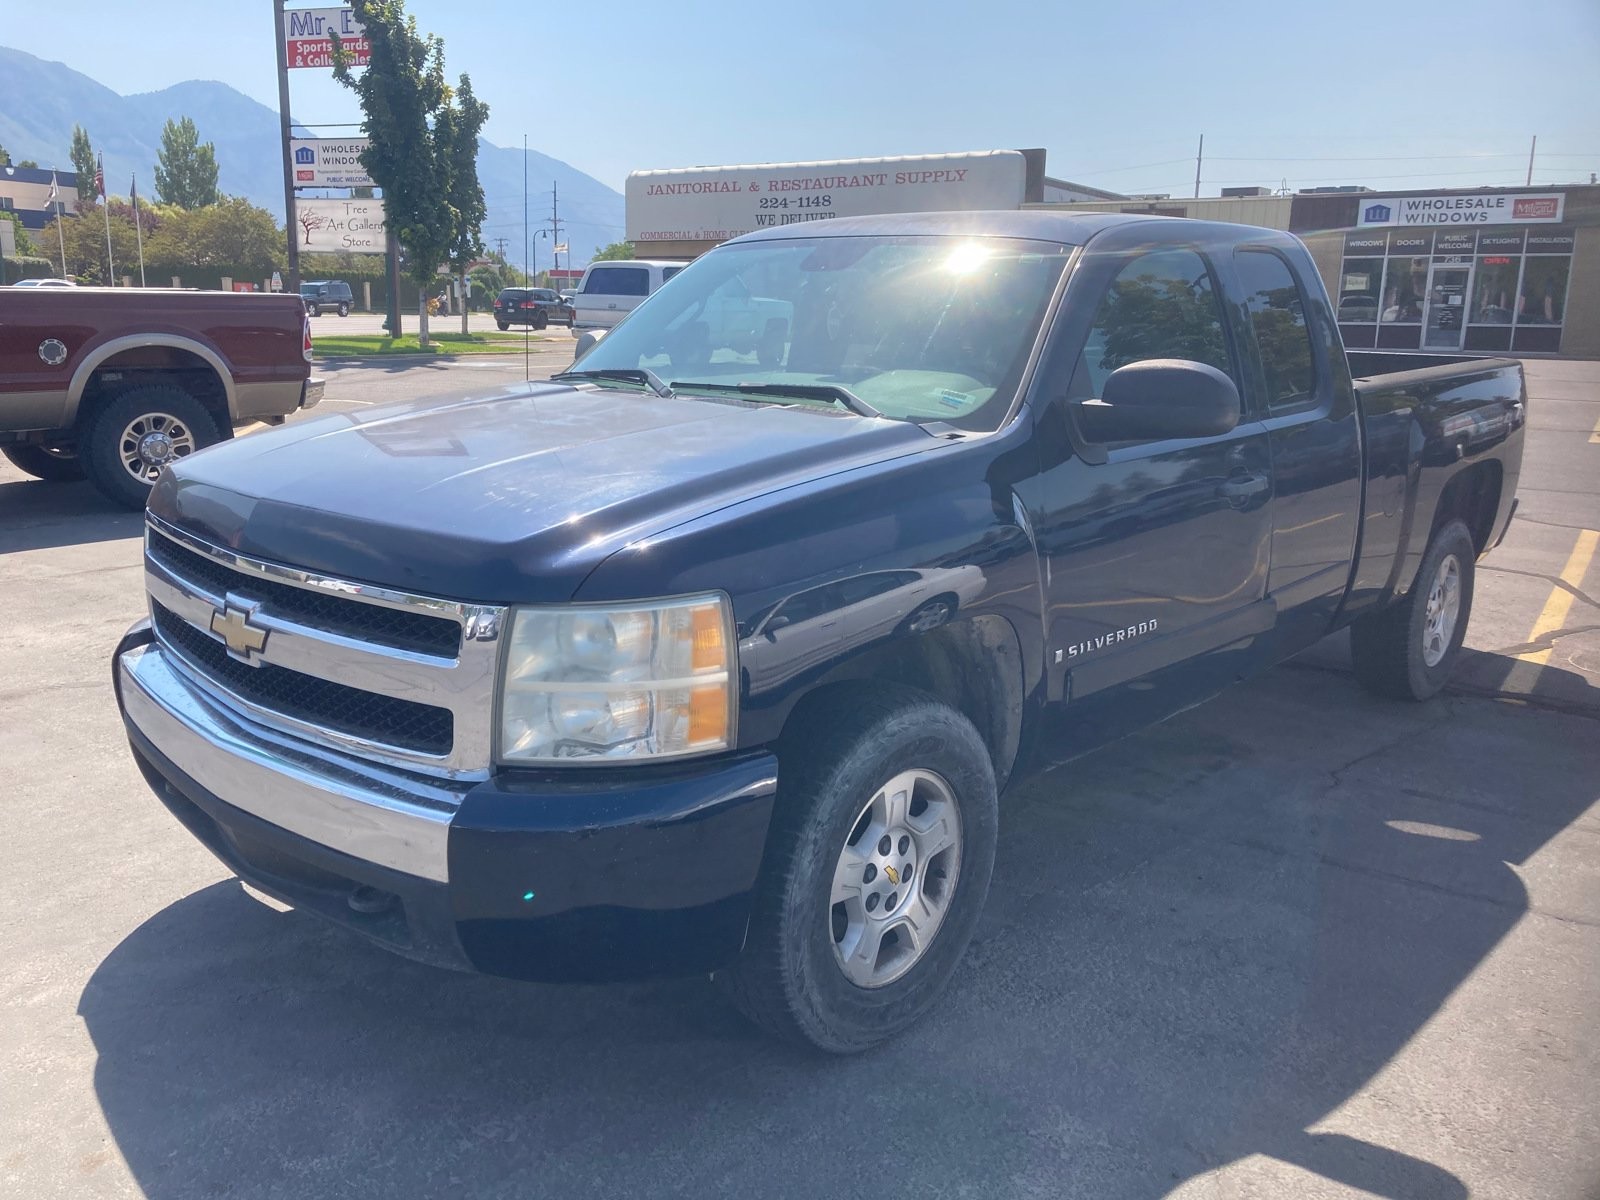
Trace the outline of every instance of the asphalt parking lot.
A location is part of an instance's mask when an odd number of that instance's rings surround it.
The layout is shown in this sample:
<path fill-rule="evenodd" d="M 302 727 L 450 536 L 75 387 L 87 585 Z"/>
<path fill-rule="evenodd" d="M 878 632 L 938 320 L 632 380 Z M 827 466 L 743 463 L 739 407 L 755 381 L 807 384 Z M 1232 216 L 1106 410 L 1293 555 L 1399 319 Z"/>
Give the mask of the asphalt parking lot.
<path fill-rule="evenodd" d="M 741 1023 L 703 979 L 606 989 L 541 987 L 449 974 L 388 956 L 304 916 L 258 904 L 151 797 L 128 756 L 107 678 L 110 647 L 141 610 L 139 516 L 109 511 L 86 485 L 36 484 L 0 463 L 0 751 L 7 765 L 0 878 L 0 1195 L 17 1198 L 742 1196 L 1185 1197 L 1595 1198 L 1600 1187 L 1600 552 L 1600 363 L 1530 362 L 1530 430 L 1517 519 L 1505 544 L 1481 564 L 1466 661 L 1451 692 L 1424 707 L 1375 701 L 1355 688 L 1339 638 L 1204 707 L 1024 786 L 1008 799 L 989 910 L 952 990 L 930 1020 L 894 1044 L 851 1061 L 817 1060 L 770 1044 Z M 324 365 L 329 412 L 399 398 L 502 386 L 565 366 L 572 346 L 560 333 L 529 358 Z"/>

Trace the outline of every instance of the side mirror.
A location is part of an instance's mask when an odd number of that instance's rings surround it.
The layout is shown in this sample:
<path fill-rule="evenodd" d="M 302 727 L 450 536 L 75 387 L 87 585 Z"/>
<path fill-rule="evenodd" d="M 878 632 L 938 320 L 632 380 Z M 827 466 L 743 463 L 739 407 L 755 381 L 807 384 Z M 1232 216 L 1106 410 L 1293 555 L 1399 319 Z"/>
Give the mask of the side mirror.
<path fill-rule="evenodd" d="M 609 330 L 602 328 L 600 329 L 587 330 L 578 336 L 575 349 L 574 364 L 578 362 L 601 341 Z"/>
<path fill-rule="evenodd" d="M 771 635 L 788 626 L 792 623 L 790 618 L 780 615 L 776 615 L 768 621 L 763 632 L 770 637 Z"/>
<path fill-rule="evenodd" d="M 1106 380 L 1101 397 L 1077 405 L 1085 435 L 1097 442 L 1154 441 L 1170 439 L 1214 437 L 1229 433 L 1239 422 L 1242 410 L 1238 390 L 1227 374 L 1209 365 L 1182 359 L 1148 359 L 1116 369 Z"/>

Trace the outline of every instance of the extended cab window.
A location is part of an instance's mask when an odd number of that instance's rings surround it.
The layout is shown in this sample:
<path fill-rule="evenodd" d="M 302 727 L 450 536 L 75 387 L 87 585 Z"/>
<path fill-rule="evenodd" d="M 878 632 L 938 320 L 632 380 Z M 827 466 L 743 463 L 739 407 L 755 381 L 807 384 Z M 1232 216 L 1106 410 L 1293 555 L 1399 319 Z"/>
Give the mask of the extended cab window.
<path fill-rule="evenodd" d="M 648 296 L 648 269 L 633 267 L 599 267 L 592 269 L 584 285 L 584 293 L 591 294 L 628 296 Z"/>
<path fill-rule="evenodd" d="M 1235 254 L 1235 265 L 1250 315 L 1266 387 L 1266 400 L 1270 410 L 1277 411 L 1301 406 L 1315 398 L 1314 357 L 1302 294 L 1286 261 L 1272 251 L 1244 249 Z"/>
<path fill-rule="evenodd" d="M 1201 362 L 1233 375 L 1224 327 L 1222 308 L 1205 261 L 1194 250 L 1172 249 L 1144 253 L 1130 262 L 1116 275 L 1100 305 L 1072 381 L 1071 394 L 1074 399 L 1098 398 L 1110 373 L 1123 366 L 1148 359 L 1171 358 Z"/>

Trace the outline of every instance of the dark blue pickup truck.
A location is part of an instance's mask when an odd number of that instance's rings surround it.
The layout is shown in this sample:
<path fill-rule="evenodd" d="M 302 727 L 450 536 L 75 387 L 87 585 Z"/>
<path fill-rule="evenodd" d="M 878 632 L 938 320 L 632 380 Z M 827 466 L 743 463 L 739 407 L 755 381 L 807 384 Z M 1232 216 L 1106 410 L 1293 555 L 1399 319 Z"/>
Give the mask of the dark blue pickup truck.
<path fill-rule="evenodd" d="M 175 464 L 153 489 L 145 538 L 149 614 L 117 647 L 113 676 L 135 758 L 159 798 L 253 887 L 420 960 L 526 979 L 602 980 L 712 971 L 746 1013 L 770 1030 L 835 1052 L 857 1050 L 902 1030 L 933 1003 L 964 951 L 985 900 L 1006 782 L 1175 713 L 1348 625 L 1359 679 L 1380 695 L 1424 700 L 1444 684 L 1469 620 L 1476 560 L 1504 536 L 1514 505 L 1526 412 L 1521 366 L 1509 360 L 1346 354 L 1311 258 L 1284 233 L 1180 220 L 1020 211 L 844 219 L 758 232 L 696 260 L 555 380 L 470 398 L 332 414 L 226 444 Z"/>

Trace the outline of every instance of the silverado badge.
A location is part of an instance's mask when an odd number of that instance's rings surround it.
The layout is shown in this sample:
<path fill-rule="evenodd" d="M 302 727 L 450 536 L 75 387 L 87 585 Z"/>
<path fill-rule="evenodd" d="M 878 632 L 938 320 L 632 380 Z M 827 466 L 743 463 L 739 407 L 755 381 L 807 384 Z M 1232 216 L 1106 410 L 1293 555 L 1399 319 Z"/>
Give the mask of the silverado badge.
<path fill-rule="evenodd" d="M 264 649 L 270 632 L 251 623 L 252 611 L 228 605 L 223 611 L 213 611 L 210 621 L 210 630 L 225 642 L 231 656 L 252 665 L 260 665 L 253 655 L 259 655 Z"/>

